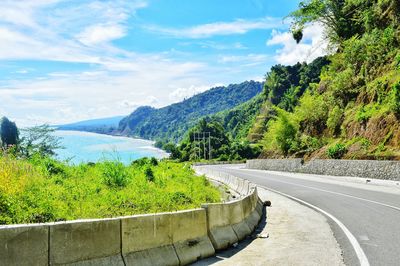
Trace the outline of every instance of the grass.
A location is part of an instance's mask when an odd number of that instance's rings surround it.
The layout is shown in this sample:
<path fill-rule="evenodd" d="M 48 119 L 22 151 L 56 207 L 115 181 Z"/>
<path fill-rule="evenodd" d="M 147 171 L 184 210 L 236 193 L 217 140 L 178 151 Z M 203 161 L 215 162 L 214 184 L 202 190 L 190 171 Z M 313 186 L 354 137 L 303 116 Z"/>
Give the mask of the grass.
<path fill-rule="evenodd" d="M 188 164 L 144 159 L 134 162 L 129 167 L 117 162 L 107 161 L 94 164 L 84 164 L 73 166 L 51 159 L 35 157 L 29 160 L 19 160 L 4 156 L 0 156 L 0 224 L 32 223 L 90 218 L 100 218 L 147 213 L 171 211 L 200 207 L 201 203 L 220 201 L 221 195 L 217 188 L 213 187 L 204 176 L 196 176 Z"/>

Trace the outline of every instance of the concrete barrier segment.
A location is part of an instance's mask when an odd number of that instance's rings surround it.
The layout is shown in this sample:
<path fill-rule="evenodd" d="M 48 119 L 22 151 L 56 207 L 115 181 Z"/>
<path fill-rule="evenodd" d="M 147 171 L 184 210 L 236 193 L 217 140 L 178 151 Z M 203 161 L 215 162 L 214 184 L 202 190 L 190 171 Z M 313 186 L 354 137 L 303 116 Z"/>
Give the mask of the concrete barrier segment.
<path fill-rule="evenodd" d="M 193 210 L 188 210 L 176 212 L 171 214 L 172 232 L 172 240 L 174 244 L 175 250 L 182 266 L 195 261 L 201 258 L 204 258 L 213 255 L 215 252 L 214 248 L 207 234 L 207 224 L 206 209 L 195 209 Z"/>
<path fill-rule="evenodd" d="M 196 261 L 200 259 L 206 258 L 215 254 L 215 250 L 211 241 L 207 234 L 205 236 L 193 239 L 178 242 L 174 243 L 174 246 L 178 259 L 179 257 L 180 265 L 186 265 Z"/>
<path fill-rule="evenodd" d="M 246 224 L 245 219 L 244 219 L 240 222 L 232 225 L 232 229 L 233 229 L 239 241 L 244 239 L 245 238 L 249 235 L 250 235 L 252 231 L 249 227 L 247 223 Z"/>
<path fill-rule="evenodd" d="M 121 255 L 121 225 L 119 219 L 102 219 L 100 220 L 80 220 L 56 223 L 50 225 L 50 260 L 49 264 L 54 265 L 66 264 L 89 265 L 93 265 L 91 261 L 97 261 L 96 265 L 124 265 Z"/>
<path fill-rule="evenodd" d="M 238 242 L 238 239 L 236 234 L 232 228 L 230 224 L 226 226 L 215 227 L 211 229 L 210 228 L 209 235 L 210 239 L 216 251 L 220 250 L 225 249 L 234 244 Z"/>
<path fill-rule="evenodd" d="M 173 245 L 165 245 L 167 246 L 162 246 L 154 248 L 124 254 L 124 260 L 127 266 L 135 266 L 139 265 L 142 266 L 175 266 L 181 264 L 178 258 Z"/>
<path fill-rule="evenodd" d="M 17 266 L 32 265 L 32 263 L 39 265 L 48 265 L 48 245 L 49 227 L 46 225 L 14 225 L 10 226 L 0 226 L 0 265 L 4 265 Z"/>

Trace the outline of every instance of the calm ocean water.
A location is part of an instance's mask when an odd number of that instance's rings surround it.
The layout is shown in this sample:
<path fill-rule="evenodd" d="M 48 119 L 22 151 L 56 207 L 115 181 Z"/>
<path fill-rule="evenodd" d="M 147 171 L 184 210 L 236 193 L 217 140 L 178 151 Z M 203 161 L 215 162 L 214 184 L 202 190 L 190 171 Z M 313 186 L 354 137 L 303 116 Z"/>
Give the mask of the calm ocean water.
<path fill-rule="evenodd" d="M 168 154 L 161 150 L 154 147 L 152 142 L 146 140 L 104 135 L 92 133 L 75 131 L 56 131 L 55 135 L 61 137 L 61 145 L 66 148 L 64 149 L 57 150 L 57 158 L 63 160 L 69 160 L 71 163 L 76 164 L 83 162 L 97 162 L 101 160 L 118 160 L 124 163 L 128 164 L 133 160 L 144 157 L 152 157 L 161 158 L 168 157 Z"/>

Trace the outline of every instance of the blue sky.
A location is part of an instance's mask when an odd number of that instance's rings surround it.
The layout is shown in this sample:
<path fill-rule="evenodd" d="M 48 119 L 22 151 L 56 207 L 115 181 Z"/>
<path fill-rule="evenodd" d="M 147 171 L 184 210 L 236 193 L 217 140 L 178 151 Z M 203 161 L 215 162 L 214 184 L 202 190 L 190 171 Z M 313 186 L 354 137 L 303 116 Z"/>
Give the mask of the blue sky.
<path fill-rule="evenodd" d="M 0 115 L 6 115 L 21 125 L 64 123 L 86 119 L 128 114 L 141 105 L 160 107 L 176 102 L 217 85 L 226 85 L 252 79 L 261 80 L 273 64 L 293 64 L 299 61 L 310 61 L 326 52 L 322 28 L 318 25 L 310 25 L 305 31 L 305 39 L 300 45 L 296 45 L 288 32 L 289 21 L 283 17 L 297 8 L 299 1 L 295 0 L 272 1 L 263 0 L 105 0 L 101 1 L 89 0 L 29 0 L 21 1 L 5 0 L 0 2 Z"/>

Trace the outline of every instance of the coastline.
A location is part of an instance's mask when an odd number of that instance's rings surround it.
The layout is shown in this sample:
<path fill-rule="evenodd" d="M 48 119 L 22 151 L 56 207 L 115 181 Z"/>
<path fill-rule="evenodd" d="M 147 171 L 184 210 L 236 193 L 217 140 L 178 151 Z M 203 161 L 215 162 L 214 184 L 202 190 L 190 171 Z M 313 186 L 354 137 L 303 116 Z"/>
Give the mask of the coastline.
<path fill-rule="evenodd" d="M 155 141 L 134 137 L 130 137 L 112 134 L 102 134 L 94 132 L 74 130 L 64 130 L 58 129 L 54 132 L 57 136 L 62 138 L 61 143 L 64 148 L 57 151 L 59 159 L 70 160 L 74 163 L 98 161 L 104 159 L 117 159 L 129 163 L 130 161 L 145 157 L 155 157 L 159 159 L 168 158 L 170 154 L 165 151 L 154 146 Z"/>

